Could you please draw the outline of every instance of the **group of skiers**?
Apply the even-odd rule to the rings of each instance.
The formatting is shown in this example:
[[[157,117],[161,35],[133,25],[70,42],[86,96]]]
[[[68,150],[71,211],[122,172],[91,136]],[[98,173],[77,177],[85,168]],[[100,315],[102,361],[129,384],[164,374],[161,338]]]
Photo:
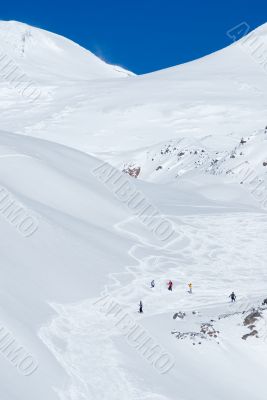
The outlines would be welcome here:
[[[170,291],[172,291],[173,287],[173,282],[170,280],[167,284],[167,289]],[[143,305],[142,301],[140,301],[139,306],[139,313],[143,313]],[[189,283],[188,285],[189,291],[187,291],[191,294],[193,293],[192,290],[193,287],[192,283]],[[155,282],[154,278],[151,282],[151,288],[154,288],[155,286]]]
[[[170,291],[172,291],[173,287],[173,282],[170,280],[167,284],[167,289]],[[229,297],[230,297],[232,303],[236,301],[236,296],[234,292],[232,292]],[[188,293],[192,294],[193,292],[193,286],[191,282],[188,285],[189,291],[188,289]],[[142,301],[140,301],[139,306],[139,313],[143,313],[143,305]],[[151,282],[151,288],[154,288],[155,286],[155,282],[153,279]],[[267,298],[266,301],[267,303]]]
[[[173,287],[173,282],[170,280],[167,285],[168,286],[168,290],[171,291],[172,291]],[[189,293],[193,294],[192,293],[192,283],[189,283],[188,285],[189,289]],[[155,282],[153,279],[151,282],[151,288],[154,288],[155,286]]]

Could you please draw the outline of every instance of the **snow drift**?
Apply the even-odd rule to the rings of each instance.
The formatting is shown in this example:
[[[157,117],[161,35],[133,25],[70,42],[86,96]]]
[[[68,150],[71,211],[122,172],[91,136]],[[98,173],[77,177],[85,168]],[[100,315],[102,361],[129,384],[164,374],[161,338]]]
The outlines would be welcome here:
[[[239,400],[265,400],[266,350],[266,305],[261,305],[266,296],[266,214],[254,191],[255,185],[240,184],[245,176],[240,164],[249,165],[261,182],[266,181],[266,74],[257,61],[244,50],[243,40],[214,54],[191,63],[143,76],[137,76],[107,64],[73,42],[54,34],[16,22],[0,22],[0,53],[13,59],[13,63],[25,72],[25,80],[34,81],[42,94],[34,101],[20,94],[8,79],[10,70],[3,71],[0,87],[0,152],[1,312],[0,341],[1,395],[4,399],[55,400],[203,400],[225,400],[231,398]],[[175,232],[175,239],[166,245],[159,242],[153,226],[151,210],[170,223]],[[159,350],[174,362],[165,374],[156,369]],[[254,37],[266,43],[267,32],[265,25],[254,32]],[[137,179],[121,172],[139,167]],[[34,229],[26,231],[25,218],[35,222]],[[229,295],[234,289],[238,301],[231,305]],[[140,299],[144,305],[144,315],[137,312]],[[168,291],[166,285],[171,278],[174,291]],[[188,293],[188,282],[193,282],[193,294]],[[150,289],[152,278],[157,285]],[[133,203],[139,211],[133,213]],[[261,183],[260,193],[266,192]]]

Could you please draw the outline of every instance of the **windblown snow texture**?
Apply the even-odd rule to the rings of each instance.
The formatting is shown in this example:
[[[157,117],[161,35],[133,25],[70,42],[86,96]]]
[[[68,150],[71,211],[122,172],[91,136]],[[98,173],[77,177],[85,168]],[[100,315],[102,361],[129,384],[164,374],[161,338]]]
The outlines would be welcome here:
[[[267,137],[266,133],[267,75],[257,60],[248,52],[243,39],[216,53],[190,63],[143,76],[136,76],[120,67],[109,65],[76,44],[60,36],[17,22],[0,22],[1,68],[5,59],[23,73],[23,82],[33,82],[41,94],[35,101],[20,93],[6,70],[2,70],[0,85],[0,152],[1,312],[0,341],[1,399],[6,400],[241,400],[266,400],[267,312],[262,302],[267,298],[266,210]],[[162,375],[148,354],[142,354],[138,337],[134,346],[127,335],[126,319],[136,326],[175,362],[168,372]],[[131,192],[137,194],[175,230],[175,240],[164,247],[146,219],[149,215],[133,212]],[[98,176],[104,164],[107,171],[115,167],[128,192],[106,176]],[[16,352],[20,346],[38,366],[28,377],[23,372],[31,371]],[[124,318],[122,324],[103,304],[103,296],[108,296]],[[254,39],[267,46],[267,28],[265,24],[254,32]],[[25,215],[36,222],[36,229],[28,236],[21,234],[26,228]],[[234,290],[238,301],[231,305],[229,296]],[[173,291],[166,290],[170,279],[173,283]],[[193,285],[193,294],[187,293],[190,281]],[[143,314],[138,313],[140,299],[143,304]],[[156,287],[149,287],[153,279]]]

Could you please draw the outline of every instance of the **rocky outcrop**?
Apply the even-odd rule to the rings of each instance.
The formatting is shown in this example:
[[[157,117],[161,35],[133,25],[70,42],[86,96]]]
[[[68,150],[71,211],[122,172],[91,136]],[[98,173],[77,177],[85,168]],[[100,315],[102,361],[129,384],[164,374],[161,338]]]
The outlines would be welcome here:
[[[129,167],[131,166],[128,167],[124,169],[123,170],[124,173],[126,173],[131,176],[135,178],[137,178],[139,175],[141,171],[141,168],[139,167]]]

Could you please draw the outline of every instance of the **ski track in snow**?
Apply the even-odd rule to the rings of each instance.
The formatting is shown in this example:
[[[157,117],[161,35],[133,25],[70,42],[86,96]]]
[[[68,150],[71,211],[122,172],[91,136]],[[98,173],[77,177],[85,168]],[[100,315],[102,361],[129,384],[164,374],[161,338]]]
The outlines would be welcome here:
[[[244,185],[244,192],[231,184],[244,182],[242,164],[266,183],[266,136],[267,76],[252,53],[244,51],[246,41],[253,51],[253,43],[244,38],[225,49],[192,62],[130,79],[121,79],[121,75],[130,75],[118,67],[106,64],[89,52],[63,37],[13,21],[1,21],[0,34],[3,51],[15,62],[1,83],[1,130],[3,134],[2,152],[14,153],[1,155],[2,183],[24,203],[38,213],[47,226],[48,236],[40,234],[40,240],[31,257],[31,245],[24,247],[3,224],[3,234],[18,251],[10,253],[4,239],[2,246],[3,253],[2,306],[3,315],[40,355],[43,366],[51,366],[51,370],[42,369],[33,384],[15,380],[4,363],[1,396],[5,398],[42,398],[50,400],[51,382],[62,382],[66,374],[69,379],[63,387],[55,387],[59,400],[201,400],[252,400],[264,400],[266,367],[258,355],[267,351],[260,341],[266,329],[266,319],[261,321],[260,339],[240,343],[243,328],[241,312],[259,304],[266,295],[266,252],[267,214],[236,212],[255,208],[250,202],[259,197],[250,184]],[[141,178],[156,199],[169,198],[165,205],[169,220],[176,224],[179,238],[167,247],[160,247],[151,233],[132,217],[114,226],[113,232],[109,221],[121,213],[120,205],[112,201],[103,218],[93,215],[100,206],[108,206],[105,189],[90,178],[88,168],[96,167],[101,158],[120,168],[135,165],[141,168]],[[143,360],[135,360],[125,339],[107,316],[100,313],[94,303],[106,293],[153,336],[160,337],[159,344],[174,353],[176,367],[160,381],[157,371]],[[89,276],[88,297],[79,302],[62,304],[49,302],[56,315],[39,332],[40,337],[62,368],[62,372],[33,340],[32,334],[41,315],[38,307],[27,308],[24,319],[21,312],[26,306],[61,294],[66,296],[69,287],[74,296],[86,288],[82,276]],[[222,333],[219,346],[210,341],[192,350],[192,343],[177,340],[171,333],[172,329],[199,329],[192,310],[198,311],[202,318],[239,315],[221,322]],[[34,103],[8,79],[15,64],[24,71],[28,80],[38,83],[41,95]],[[123,247],[130,236],[135,244],[128,250],[129,261],[121,273],[123,265],[113,269],[116,255],[122,254],[121,249],[112,250],[112,233],[115,244],[123,236]],[[110,273],[104,276],[99,265],[105,243],[101,236],[101,229],[110,240]],[[61,274],[66,268],[64,262],[68,254],[76,261],[96,263],[90,271],[81,271],[81,265],[69,262],[70,273],[65,281]],[[267,23],[252,34],[254,43],[267,46]],[[8,134],[18,133],[44,139],[51,143],[11,138]],[[45,274],[53,287],[51,292],[45,287],[38,292],[40,276]],[[97,294],[90,293],[95,277],[104,281]],[[179,311],[187,312],[184,321],[172,320],[173,314]],[[228,296],[234,290],[237,295],[237,304],[230,304]],[[85,154],[71,153],[71,148],[94,155],[86,161]],[[60,260],[54,271],[53,259],[58,247]],[[144,314],[137,314],[140,299],[144,305]],[[167,290],[167,281],[174,281],[173,292]],[[189,296],[187,284],[193,282],[193,294]],[[29,262],[19,263],[24,254],[30,257]],[[36,257],[44,259],[36,271]],[[52,142],[69,147],[52,147]],[[87,251],[95,248],[95,258]],[[152,278],[157,286],[150,288]],[[18,156],[22,164],[13,162]],[[71,278],[77,273],[75,285]],[[182,186],[176,186],[181,176]]]
[[[144,306],[144,313],[140,319],[157,314],[182,310],[204,309],[208,307],[223,307],[225,314],[234,312],[233,306],[228,303],[227,297],[233,289],[238,292],[238,300],[235,310],[243,310],[253,306],[253,302],[262,298],[265,294],[264,282],[267,277],[267,271],[262,266],[266,261],[264,242],[267,216],[263,214],[231,214],[227,215],[214,215],[186,216],[179,220],[180,239],[168,248],[161,248],[148,244],[145,239],[137,235],[138,241],[128,252],[134,263],[125,268],[125,272],[119,273],[110,272],[107,285],[101,295],[108,294],[120,304],[127,313],[136,314],[139,300],[142,299]],[[112,322],[95,310],[92,303],[98,299],[89,299],[76,304],[66,305],[52,304],[58,316],[48,325],[41,329],[40,336],[72,379],[70,386],[57,391],[60,399],[65,400],[148,400],[169,400],[158,394],[138,390],[138,382],[133,382],[123,366],[123,359],[113,341]],[[126,227],[128,223],[132,226],[132,218],[114,226],[117,230],[129,236],[134,233]],[[252,292],[254,280],[262,281],[262,289],[256,293]],[[193,282],[194,296],[188,295],[186,286],[189,281]],[[167,290],[166,283],[171,278],[174,283],[173,293]],[[157,286],[151,290],[149,282],[154,278]],[[200,286],[204,276],[205,286]],[[221,282],[217,276],[224,277]],[[242,292],[238,291],[241,286]]]

